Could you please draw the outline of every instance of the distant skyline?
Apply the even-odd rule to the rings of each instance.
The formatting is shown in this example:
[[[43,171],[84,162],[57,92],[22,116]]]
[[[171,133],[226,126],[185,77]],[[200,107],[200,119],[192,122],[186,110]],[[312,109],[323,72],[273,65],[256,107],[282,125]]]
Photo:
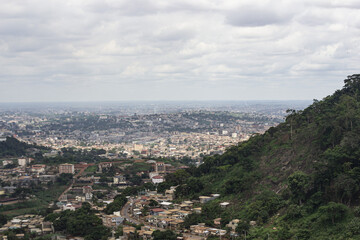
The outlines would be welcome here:
[[[39,102],[136,101],[271,100],[304,100],[321,99],[343,86],[343,80],[348,75],[359,73],[360,53],[360,2],[341,0],[304,0],[284,1],[246,0],[242,1],[228,0],[201,0],[197,1],[183,0],[79,0],[75,1],[61,0],[22,0],[0,1],[0,102]]]
[[[255,112],[258,114],[273,112],[273,113],[284,114],[287,109],[292,109],[301,110],[309,106],[313,102],[309,100],[270,100],[266,101],[256,100],[249,100],[247,101],[126,101],[92,102],[34,102],[18,103],[16,102],[0,103],[0,113],[7,112],[17,113],[21,112],[34,113],[51,113],[49,114],[68,112],[88,112],[104,114],[126,114],[124,115],[141,114],[170,113],[194,111],[205,111],[236,112],[251,113]]]

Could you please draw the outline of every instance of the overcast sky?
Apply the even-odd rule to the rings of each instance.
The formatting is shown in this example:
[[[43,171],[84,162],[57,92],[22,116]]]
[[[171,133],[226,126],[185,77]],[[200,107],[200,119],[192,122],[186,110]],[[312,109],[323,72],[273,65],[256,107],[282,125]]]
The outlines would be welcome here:
[[[0,0],[0,102],[96,101],[139,100],[242,100],[320,99],[332,93],[343,85],[343,80],[347,75],[360,72],[360,1],[334,0],[272,1],[256,0],[60,0]]]

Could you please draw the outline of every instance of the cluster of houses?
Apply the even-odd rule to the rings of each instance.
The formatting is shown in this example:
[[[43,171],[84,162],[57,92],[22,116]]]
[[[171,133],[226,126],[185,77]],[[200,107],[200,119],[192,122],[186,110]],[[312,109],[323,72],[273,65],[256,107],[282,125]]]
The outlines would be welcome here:
[[[0,188],[0,201],[5,197],[1,195],[8,195],[13,193],[14,189],[21,187],[22,188],[29,188],[32,186],[39,184],[46,184],[50,182],[54,183],[58,175],[65,173],[68,174],[74,174],[82,171],[92,164],[81,163],[77,164],[72,164],[66,163],[57,165],[33,164],[34,158],[23,157],[25,158],[13,159],[8,159],[2,160],[3,168],[0,167],[0,178],[2,181],[7,183],[7,188]],[[164,177],[168,174],[176,171],[176,168],[169,164],[152,160],[148,160],[146,163],[152,165],[152,171],[147,172],[149,179],[143,179],[144,182],[151,182],[154,184],[158,184],[165,181]],[[128,187],[131,183],[127,180],[123,174],[118,174],[113,177],[113,181],[108,183],[109,186],[117,186],[120,190]],[[98,164],[98,173],[104,173],[114,166],[114,162],[102,162]],[[92,183],[99,183],[100,177],[93,177],[90,179],[85,180]],[[12,164],[11,168],[5,167]],[[137,173],[141,176],[144,172]],[[88,195],[86,199],[87,200],[91,199]],[[122,168],[126,167],[126,163]],[[79,177],[83,178],[85,177],[81,176]]]
[[[139,222],[144,224],[148,229],[142,229],[143,239],[151,239],[150,236],[151,229],[168,229],[180,232],[184,232],[183,225],[185,219],[189,214],[196,213],[201,213],[201,205],[207,202],[215,199],[219,197],[219,194],[213,194],[209,196],[200,196],[199,200],[185,201],[178,203],[171,203],[175,189],[174,187],[166,191],[165,195],[159,194],[156,192],[147,191],[146,195],[131,199],[130,215]],[[210,236],[223,236],[228,232],[220,228],[205,226],[205,223],[199,223],[196,225],[192,225],[184,236],[184,239],[205,239]],[[227,224],[227,226],[230,230],[230,234],[233,236],[237,236],[236,232],[236,228],[240,220],[234,219]],[[128,227],[124,233],[125,236],[129,236],[134,233],[135,229]],[[158,206],[149,208],[149,204],[153,202],[152,200],[158,202]],[[221,217],[214,220],[214,225],[220,226]],[[225,208],[231,203],[225,202],[219,203],[221,207]],[[187,233],[189,236],[185,237]],[[188,237],[190,236],[195,237],[195,238]]]
[[[0,201],[2,195],[9,196],[20,186],[26,186],[35,180],[39,183],[46,183],[55,180],[58,175],[63,173],[72,174],[79,173],[75,176],[71,185],[59,198],[57,204],[58,208],[55,212],[70,210],[74,211],[82,206],[82,202],[92,202],[94,194],[101,192],[104,198],[98,200],[104,204],[102,205],[93,204],[93,208],[99,210],[98,216],[103,220],[104,225],[113,229],[124,223],[125,220],[144,224],[141,229],[136,231],[134,227],[130,226],[124,226],[123,231],[125,239],[136,233],[143,239],[152,239],[152,232],[157,229],[161,230],[168,229],[184,233],[184,239],[206,239],[209,235],[222,236],[226,234],[226,230],[205,226],[204,222],[190,227],[186,234],[195,238],[186,237],[183,225],[185,218],[192,213],[201,213],[201,205],[218,198],[220,194],[212,194],[208,196],[200,196],[198,200],[184,201],[180,203],[173,203],[176,188],[173,187],[165,191],[165,194],[160,194],[155,191],[148,191],[136,198],[129,198],[130,206],[128,215],[123,216],[120,211],[108,215],[101,211],[110,203],[118,193],[115,191],[109,191],[99,188],[94,188],[94,184],[100,183],[100,177],[96,176],[87,176],[81,175],[81,171],[84,171],[88,165],[84,163],[78,164],[61,164],[57,166],[49,166],[42,164],[31,165],[32,159],[28,158],[22,158],[18,160],[18,167],[10,169],[4,168],[0,169],[0,175],[1,179],[6,179],[11,182],[10,186],[0,188]],[[0,231],[23,228],[32,233],[43,234],[54,232],[53,226],[38,216],[28,215],[16,217],[3,226]],[[148,172],[149,178],[148,180],[155,184],[163,182],[166,175],[175,171],[177,169],[168,164],[151,160],[146,161],[152,165],[152,171]],[[119,189],[129,186],[129,183],[124,175],[117,172],[113,177],[112,181],[107,183],[110,186],[115,186]],[[114,162],[102,162],[98,164],[98,172],[102,173],[106,172],[113,167]],[[227,225],[231,230],[230,234],[234,235],[239,220],[234,219]],[[220,226],[221,219],[214,219],[214,226]],[[221,201],[220,206],[226,208],[230,203]],[[14,170],[16,177],[12,176]]]
[[[75,174],[76,165],[72,164],[61,164],[57,166],[53,166],[42,164],[34,164],[30,165],[34,159],[30,158],[20,158],[18,159],[11,159],[3,160],[2,163],[3,167],[0,170],[0,180],[5,183],[4,187],[0,187],[0,202],[5,202],[15,200],[11,196],[15,192],[17,188],[31,188],[36,185],[54,183],[59,174],[64,173],[68,173]],[[6,167],[11,164],[12,165],[11,169]]]
[[[37,215],[22,215],[15,218],[14,218],[10,221],[9,221],[4,225],[0,228],[0,234],[8,230],[25,229],[25,231],[39,235],[45,234],[49,234],[54,232],[54,228],[51,222],[48,222],[44,221],[44,217]],[[20,238],[24,237],[24,234],[17,234],[16,237]]]

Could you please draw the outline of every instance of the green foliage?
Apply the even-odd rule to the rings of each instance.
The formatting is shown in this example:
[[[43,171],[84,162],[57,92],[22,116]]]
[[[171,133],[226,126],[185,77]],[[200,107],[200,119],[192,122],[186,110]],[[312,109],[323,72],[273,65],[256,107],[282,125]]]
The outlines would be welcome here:
[[[204,222],[204,216],[200,214],[194,213],[193,213],[189,214],[189,215],[185,217],[183,225],[185,228],[189,229],[191,225],[196,225],[196,224]]]
[[[156,200],[150,199],[149,207],[150,206],[151,207],[155,207],[159,205],[159,204]]]
[[[250,224],[246,221],[240,221],[238,224],[237,228],[236,226],[236,231],[237,233],[241,234],[248,231],[250,228]]]
[[[72,148],[63,148],[61,149],[62,155],[58,155],[54,157],[47,158],[47,157],[36,158],[36,163],[51,164],[73,163],[77,163],[84,162],[89,163],[100,162],[108,159],[105,158],[100,156],[98,156],[105,153],[103,149],[93,149],[89,151],[90,150],[80,150],[82,149],[77,150]]]
[[[2,214],[0,214],[0,227],[7,223],[7,219],[8,220],[6,216]]]
[[[128,187],[123,190],[122,194],[126,196],[131,196],[136,195],[146,190],[154,191],[156,188],[156,186],[154,184],[150,183],[146,183],[140,186],[134,186]]]
[[[178,198],[184,197],[186,196],[190,198],[194,198],[202,191],[204,187],[202,182],[198,179],[193,177],[191,177],[187,179],[184,184],[179,185],[176,189],[175,193],[175,197]]]
[[[170,182],[171,184],[175,186],[175,185],[179,185],[185,182],[190,176],[190,175],[186,170],[182,169],[178,170],[175,173],[167,175],[165,177],[166,182]]]
[[[27,150],[31,148],[44,149],[48,149],[45,147],[35,145],[31,145],[23,142],[21,142],[15,138],[11,137],[7,137],[6,140],[7,141],[0,142],[0,157],[7,157],[11,156],[16,157],[20,157],[26,155],[27,155]]]
[[[358,236],[359,238],[360,234],[360,218],[356,217],[357,218],[354,218],[347,224],[346,229],[346,233],[347,237],[351,237]]]
[[[345,205],[338,203],[333,202],[329,202],[327,205],[323,206],[320,207],[319,210],[322,215],[321,217],[322,221],[326,222],[330,222],[333,224],[334,224],[339,221],[343,220],[346,216],[348,214],[349,210]]]
[[[309,186],[309,182],[310,180],[308,175],[302,172],[299,171],[294,173],[288,177],[289,188],[292,194],[294,200],[295,200],[301,205],[304,200],[305,200],[306,194],[308,190]]]
[[[17,165],[15,164],[8,164],[4,166],[4,169],[12,169],[17,167]]]
[[[157,230],[155,231],[154,231],[152,235],[154,240],[165,240],[163,239],[170,240],[176,240],[177,238],[176,234],[173,231],[169,230],[163,231]]]
[[[107,206],[104,211],[107,214],[111,214],[116,211],[120,211],[125,204],[127,203],[127,199],[125,195],[124,194],[120,194],[115,197],[113,202],[107,205]]]
[[[121,236],[123,236],[123,227],[124,226],[120,225],[116,228],[115,233],[115,237],[118,238]]]
[[[295,220],[302,217],[303,216],[302,212],[301,207],[295,204],[293,204],[289,206],[288,205],[285,216],[284,217],[285,220]]]
[[[140,176],[134,175],[133,176],[129,178],[129,181],[134,185],[141,185],[142,181],[142,178]]]
[[[73,177],[74,176],[70,173],[62,173],[56,178],[56,182],[61,185],[66,185],[70,183]]]
[[[257,221],[259,223],[266,223],[270,217],[274,215],[278,210],[284,206],[284,200],[279,196],[272,192],[268,191],[265,191],[258,195],[252,200],[247,204],[243,212],[243,219],[246,219],[250,221],[253,220]]]
[[[89,204],[84,203],[82,207],[78,210],[74,211],[67,210],[60,213],[54,214],[55,213],[50,214],[45,218],[48,220],[53,220],[54,227],[56,231],[64,231],[72,235],[85,237],[85,239],[90,240],[107,239],[110,235],[110,230],[102,225],[102,221],[99,217],[95,215],[91,209]]]

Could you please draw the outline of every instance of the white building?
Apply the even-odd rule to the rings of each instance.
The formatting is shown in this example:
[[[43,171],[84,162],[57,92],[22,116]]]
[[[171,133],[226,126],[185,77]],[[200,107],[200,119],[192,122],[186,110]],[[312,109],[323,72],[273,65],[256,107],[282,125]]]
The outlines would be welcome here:
[[[4,165],[2,166],[10,165],[8,164],[13,164],[13,161],[11,160],[3,160],[2,164]]]
[[[151,179],[154,184],[156,184],[164,182],[164,178],[161,176],[158,175],[151,178]]]
[[[18,161],[18,165],[24,167],[30,163],[31,163],[32,159],[30,158],[19,158]]]

